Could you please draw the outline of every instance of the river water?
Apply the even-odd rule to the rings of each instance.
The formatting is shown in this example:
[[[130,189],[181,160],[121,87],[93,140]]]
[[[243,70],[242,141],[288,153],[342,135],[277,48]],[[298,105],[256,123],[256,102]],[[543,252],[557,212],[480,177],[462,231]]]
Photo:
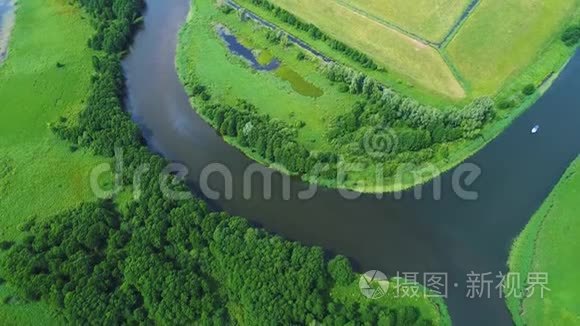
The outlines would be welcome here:
[[[354,200],[345,199],[339,191],[321,188],[311,200],[298,200],[296,194],[309,187],[298,180],[292,180],[289,201],[283,197],[282,177],[277,173],[273,175],[271,200],[263,198],[264,188],[261,182],[252,182],[250,200],[243,196],[243,171],[253,163],[239,151],[226,143],[192,109],[175,71],[174,59],[178,31],[188,12],[189,0],[148,0],[144,28],[137,36],[131,53],[124,62],[128,88],[128,107],[134,119],[139,125],[150,147],[170,160],[181,162],[190,169],[189,179],[195,189],[199,184],[201,171],[211,163],[222,163],[232,171],[234,185],[233,198],[209,201],[214,207],[246,218],[270,231],[305,244],[321,246],[330,252],[343,254],[350,257],[359,271],[378,269],[392,276],[400,272],[420,273],[441,272],[448,273],[449,297],[446,302],[455,325],[510,325],[511,318],[503,300],[492,290],[492,299],[467,299],[467,273],[504,272],[510,245],[557,182],[567,167],[580,151],[580,56],[576,56],[547,93],[500,136],[467,161],[481,167],[482,174],[468,189],[479,194],[478,200],[462,200],[451,190],[453,170],[442,176],[442,200],[435,200],[428,189],[421,200],[414,199],[411,193],[404,193],[402,200],[386,194],[381,200],[375,195],[364,195]],[[223,178],[213,174],[208,185],[224,194]],[[530,131],[535,124],[541,125],[540,133],[532,135]]]
[[[12,29],[14,21],[14,7],[13,0],[0,0],[0,64],[5,59],[7,52],[10,33]]]

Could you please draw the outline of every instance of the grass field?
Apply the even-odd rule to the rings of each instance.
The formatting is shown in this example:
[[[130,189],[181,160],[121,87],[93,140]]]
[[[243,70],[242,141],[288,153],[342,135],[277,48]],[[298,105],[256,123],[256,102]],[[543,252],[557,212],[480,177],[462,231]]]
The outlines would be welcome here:
[[[517,0],[513,1],[495,0],[488,0],[481,2],[464,24],[446,49],[450,59],[470,86],[471,93],[475,96],[496,94],[505,84],[508,79],[521,72],[526,67],[537,61],[544,51],[554,39],[559,39],[562,31],[576,12],[580,2],[576,0]]]
[[[452,27],[460,18],[462,14],[469,4],[470,0],[418,0],[412,1],[412,6],[408,0],[333,0],[345,3],[360,9],[382,20],[390,22],[406,30],[432,42],[440,42]]]
[[[350,9],[335,1],[273,0],[273,3],[294,14],[304,20],[312,23],[336,39],[343,42],[368,55],[380,65],[401,75],[405,76],[419,86],[456,100],[461,99],[465,96],[464,90],[436,49]]]
[[[580,220],[578,216],[578,198],[580,198],[580,158],[578,158],[567,171],[560,182],[515,242],[512,248],[508,265],[510,270],[525,275],[529,272],[544,272],[549,274],[549,291],[545,293],[544,300],[538,294],[523,300],[519,300],[512,297],[508,299],[508,304],[517,325],[578,325],[580,321],[580,298],[577,294],[580,290],[580,285],[577,280],[578,264],[578,253],[580,249]]]
[[[92,52],[87,49],[86,42],[92,32],[87,19],[82,19],[79,10],[72,7],[64,0],[28,0],[19,2],[15,26],[10,41],[8,58],[0,68],[0,165],[0,214],[2,221],[0,228],[0,240],[11,240],[19,237],[18,225],[32,217],[44,217],[76,205],[91,198],[88,180],[89,170],[104,160],[82,152],[71,153],[68,144],[56,138],[48,128],[48,123],[56,121],[62,116],[72,116],[79,111],[86,95],[92,70],[91,61]],[[22,303],[4,304],[3,300],[12,294],[8,287],[0,285],[0,324],[7,325],[55,324],[59,321],[51,317],[43,303],[26,304]],[[57,68],[57,63],[64,64],[62,68]]]

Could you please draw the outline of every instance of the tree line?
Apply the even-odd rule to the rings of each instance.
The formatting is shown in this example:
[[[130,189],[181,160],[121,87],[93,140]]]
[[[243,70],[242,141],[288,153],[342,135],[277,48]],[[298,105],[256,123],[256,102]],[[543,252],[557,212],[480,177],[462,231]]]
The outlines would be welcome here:
[[[386,148],[385,155],[392,155],[405,152],[414,152],[462,139],[474,139],[480,136],[483,127],[495,117],[494,102],[491,98],[485,97],[477,99],[462,108],[451,108],[444,110],[421,104],[415,100],[408,97],[402,96],[362,73],[335,63],[324,63],[321,67],[323,74],[331,81],[338,84],[343,91],[361,96],[361,100],[355,104],[351,111],[337,117],[332,122],[326,137],[338,148],[348,148],[353,141],[362,141],[364,136],[373,128],[390,128],[396,132],[397,144],[394,148]],[[361,146],[350,146],[356,150],[352,154],[359,155],[361,150],[365,148]]]
[[[326,324],[403,325],[417,324],[430,325],[431,321],[422,317],[418,308],[411,306],[386,307],[371,301],[360,304],[354,300],[332,298],[329,294],[332,287],[352,285],[354,278],[349,261],[340,255],[328,260],[320,248],[303,246],[253,227],[244,219],[210,211],[202,200],[172,201],[165,198],[157,179],[167,162],[147,149],[130,117],[123,110],[124,80],[120,61],[128,46],[144,5],[138,0],[79,0],[80,4],[90,13],[97,26],[109,26],[97,31],[89,44],[101,51],[93,59],[94,73],[86,105],[75,124],[62,119],[51,127],[55,133],[79,146],[105,156],[112,156],[116,146],[124,149],[125,178],[129,178],[138,166],[148,163],[151,172],[143,176],[140,199],[126,203],[121,209],[113,199],[87,203],[51,217],[30,221],[22,225],[23,235],[16,243],[3,243],[0,271],[4,279],[16,286],[21,296],[28,300],[42,300],[59,310],[69,324],[178,324],[240,324],[257,325],[322,323]],[[296,134],[280,125],[279,131],[270,130],[266,117],[250,113],[256,111],[248,104],[240,102],[245,118],[224,106],[213,108],[210,113],[226,134],[239,135],[241,141],[258,144],[263,134],[252,129],[264,128],[269,142],[271,137],[278,141],[264,145],[264,153],[272,152],[273,159],[283,159],[297,149],[287,144]],[[195,87],[198,95],[209,100],[209,96],[203,87]],[[180,182],[176,187],[186,191],[186,186]]]
[[[309,34],[314,39],[323,41],[333,49],[345,55],[363,66],[363,67],[375,70],[379,68],[377,64],[369,57],[365,54],[352,48],[345,44],[331,37],[327,34],[323,32],[313,24],[304,22],[289,12],[273,4],[267,0],[251,0],[251,3],[264,9],[272,13],[276,17],[285,23]]]

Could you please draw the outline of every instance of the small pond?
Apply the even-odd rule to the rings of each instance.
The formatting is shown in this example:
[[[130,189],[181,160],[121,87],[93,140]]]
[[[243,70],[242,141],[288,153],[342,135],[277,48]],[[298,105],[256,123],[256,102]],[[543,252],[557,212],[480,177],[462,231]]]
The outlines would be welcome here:
[[[252,68],[259,71],[273,72],[279,78],[289,83],[294,91],[301,95],[311,97],[319,97],[323,95],[323,91],[311,83],[306,80],[298,73],[287,65],[283,64],[266,50],[261,50],[257,56],[255,51],[244,45],[224,26],[218,25],[216,29],[220,37],[225,43],[229,51],[247,61]]]

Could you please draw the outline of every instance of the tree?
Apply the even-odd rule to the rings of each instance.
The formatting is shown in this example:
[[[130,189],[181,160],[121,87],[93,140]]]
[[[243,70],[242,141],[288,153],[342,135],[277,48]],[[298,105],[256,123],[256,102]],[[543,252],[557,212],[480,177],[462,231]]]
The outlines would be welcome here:
[[[328,262],[328,271],[332,278],[336,283],[338,285],[342,286],[346,286],[351,284],[354,278],[349,260],[343,256],[339,255],[334,258]]]
[[[567,28],[562,35],[561,39],[567,46],[572,47],[576,46],[580,40],[580,24],[576,24],[578,25],[574,25]]]
[[[531,84],[528,84],[523,88],[522,93],[527,96],[533,95],[535,93],[536,89],[535,85]]]

